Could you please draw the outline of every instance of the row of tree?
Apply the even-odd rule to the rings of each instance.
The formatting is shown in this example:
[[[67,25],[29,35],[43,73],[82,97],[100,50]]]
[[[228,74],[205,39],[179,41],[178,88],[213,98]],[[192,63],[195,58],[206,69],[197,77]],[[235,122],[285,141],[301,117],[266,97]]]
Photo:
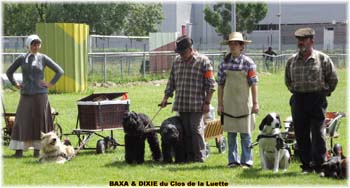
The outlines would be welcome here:
[[[156,32],[163,19],[163,13],[161,4],[124,3],[82,3],[78,4],[64,3],[42,3],[38,4],[16,3],[9,4],[4,4],[3,8],[4,32],[5,35],[27,35],[35,32],[35,27],[36,23],[84,23],[90,25],[90,33],[93,34],[109,35],[113,34],[135,36],[141,36],[148,35],[149,32]]]
[[[135,36],[144,36],[149,34],[149,32],[156,32],[164,17],[162,7],[160,3],[103,3],[82,3],[78,4],[68,3],[7,3],[3,5],[4,35],[27,35],[35,32],[35,27],[36,23],[58,23],[62,22],[69,23],[85,23],[89,25],[91,34],[112,35],[110,34]],[[266,16],[267,12],[267,5],[264,3],[237,3],[236,6],[237,23],[236,24],[237,30],[246,33],[252,32],[256,24]],[[221,35],[226,39],[231,31],[231,3],[216,3],[212,10],[208,5],[204,11],[206,21],[211,25],[216,28],[216,32]]]

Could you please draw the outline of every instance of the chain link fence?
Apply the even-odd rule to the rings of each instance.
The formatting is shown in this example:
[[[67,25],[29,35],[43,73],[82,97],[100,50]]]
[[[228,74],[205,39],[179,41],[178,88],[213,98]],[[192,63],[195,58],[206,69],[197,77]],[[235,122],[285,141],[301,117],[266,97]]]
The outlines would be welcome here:
[[[149,38],[142,36],[110,36],[90,35],[89,39],[88,68],[88,77],[91,82],[105,82],[110,81],[114,82],[129,81],[144,79],[159,79],[167,77],[176,54],[172,51],[149,51]],[[293,51],[289,50],[282,54],[272,57],[272,61],[267,60],[268,54],[259,53],[251,49],[247,49],[247,55],[253,59],[257,66],[257,71],[275,73],[279,71],[283,71],[288,58],[292,55]],[[24,44],[26,36],[3,36],[3,43],[2,64],[3,68],[2,72],[5,72],[9,66],[16,58],[20,54],[26,51]],[[347,55],[344,49],[333,53],[325,52],[330,56],[337,68],[346,68],[347,64]],[[226,52],[219,49],[220,51],[207,52],[209,51],[200,51],[200,53],[208,56],[212,62],[216,74],[218,65],[222,60]]]
[[[110,81],[114,82],[138,80],[148,78],[152,79],[166,77],[170,70],[171,65],[176,55],[174,52],[166,51],[161,52],[105,52],[89,53],[88,72],[90,81],[97,82],[105,82]],[[280,71],[284,71],[285,65],[288,59],[293,54],[284,54],[273,56],[273,61],[266,60],[267,53],[264,58],[262,53],[247,53],[246,55],[252,58],[256,64],[258,72],[266,72],[275,73]],[[218,65],[223,59],[225,52],[213,52],[209,53],[203,52],[204,55],[207,55],[212,62],[214,68],[214,72],[216,73]],[[346,68],[347,64],[346,54],[329,54],[334,63],[337,68]],[[2,53],[3,63],[3,72],[5,72],[10,64],[11,64],[20,53]],[[151,57],[161,58],[158,60],[150,61]],[[168,60],[163,62],[161,57],[170,57],[164,59]]]

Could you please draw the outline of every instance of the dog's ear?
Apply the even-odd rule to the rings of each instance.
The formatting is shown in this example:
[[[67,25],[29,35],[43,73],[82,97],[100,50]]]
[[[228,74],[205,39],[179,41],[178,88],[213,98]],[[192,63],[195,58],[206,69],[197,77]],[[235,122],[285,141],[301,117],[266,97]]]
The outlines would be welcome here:
[[[259,130],[262,131],[264,127],[265,124],[266,126],[267,116],[265,116],[265,117],[261,122],[259,126]]]
[[[41,140],[45,135],[46,134],[41,131],[41,138],[40,136]]]
[[[281,124],[280,115],[276,113],[276,118],[278,121],[278,128],[281,128]]]

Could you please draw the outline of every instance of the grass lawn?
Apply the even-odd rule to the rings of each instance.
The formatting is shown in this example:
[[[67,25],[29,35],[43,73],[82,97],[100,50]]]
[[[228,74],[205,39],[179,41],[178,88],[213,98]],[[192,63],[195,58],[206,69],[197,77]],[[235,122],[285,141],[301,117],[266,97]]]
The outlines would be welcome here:
[[[232,169],[227,168],[227,152],[220,154],[215,146],[214,139],[208,141],[211,146],[211,154],[205,163],[177,164],[163,164],[151,161],[150,151],[147,147],[145,158],[146,162],[141,165],[129,165],[124,162],[124,147],[119,147],[115,150],[102,155],[97,155],[94,150],[83,150],[71,161],[63,165],[49,163],[41,164],[34,158],[32,150],[24,153],[24,157],[20,159],[10,158],[13,153],[6,145],[2,150],[3,160],[3,186],[26,185],[36,186],[52,185],[77,186],[81,185],[100,186],[109,186],[111,181],[121,184],[127,183],[130,187],[133,182],[140,186],[145,181],[156,182],[158,187],[163,182],[170,186],[183,186],[192,181],[197,187],[203,183],[213,183],[246,186],[252,185],[277,186],[291,185],[314,186],[324,185],[326,186],[343,187],[347,186],[347,181],[324,178],[320,178],[317,174],[301,175],[298,161],[293,160],[287,172],[275,174],[271,171],[261,171],[258,147],[253,148],[254,167],[246,170],[240,168]],[[158,109],[157,104],[161,101],[165,84],[155,85],[144,84],[135,86],[125,86],[113,88],[91,88],[87,93],[49,94],[51,105],[59,112],[58,121],[62,125],[64,133],[69,133],[75,128],[77,117],[77,100],[86,96],[93,92],[114,92],[127,91],[131,100],[130,110],[146,113],[152,118]],[[289,100],[290,94],[284,84],[283,72],[274,74],[260,74],[259,93],[260,113],[256,116],[257,126],[266,114],[273,111],[278,112],[284,121],[290,114]],[[339,82],[337,89],[328,100],[328,111],[341,111],[346,112],[347,75],[345,70],[338,70]],[[4,91],[4,99],[7,112],[15,112],[18,103],[19,92]],[[347,154],[347,128],[347,118],[344,118],[339,131],[341,136],[334,141],[343,145],[343,148]],[[164,119],[173,115],[171,108],[167,107],[161,111],[154,120],[154,124],[159,126]],[[118,142],[123,143],[123,130],[116,130],[114,134]],[[87,145],[94,147],[98,138],[94,136]],[[217,92],[213,99],[213,106],[217,107]],[[75,135],[69,137],[73,144],[77,143]],[[253,135],[254,142],[258,133],[258,128],[256,128]],[[105,130],[102,134],[109,134]]]

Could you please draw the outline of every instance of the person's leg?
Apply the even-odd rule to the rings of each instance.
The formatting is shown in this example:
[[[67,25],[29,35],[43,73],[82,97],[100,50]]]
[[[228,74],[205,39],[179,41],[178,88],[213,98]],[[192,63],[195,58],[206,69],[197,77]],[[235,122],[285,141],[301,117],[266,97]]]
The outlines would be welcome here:
[[[267,73],[269,69],[268,60],[265,60],[265,70]]]
[[[326,155],[327,151],[326,144],[326,137],[325,132],[326,134],[325,126],[324,121],[325,123],[325,116],[327,104],[326,98],[321,96],[319,101],[319,105],[315,105],[315,109],[313,109],[310,113],[312,114],[311,123],[310,121],[311,126],[312,140],[312,159],[315,171],[320,173],[321,169],[321,165],[326,161]]]
[[[18,158],[23,157],[23,150],[15,150],[15,155],[14,153],[13,157]]]
[[[231,164],[234,165],[240,164],[240,160],[238,155],[237,144],[237,133],[235,132],[229,132],[227,133],[228,143],[228,157],[229,167]]]
[[[183,126],[184,140],[185,149],[186,157],[187,160],[185,161],[194,161],[194,155],[192,147],[193,144],[192,143],[191,129],[190,120],[190,113],[186,112],[179,112],[180,116],[181,122]]]
[[[303,171],[311,171],[310,163],[312,159],[311,150],[310,126],[310,123],[308,115],[305,111],[303,106],[305,101],[304,101],[302,96],[297,96],[293,95],[291,99],[291,108],[292,116],[295,132],[295,134],[297,145],[299,152],[300,158],[302,165],[301,167]]]
[[[242,152],[241,157],[241,164],[243,165],[252,166],[253,164],[251,148],[250,149],[251,143],[251,135],[247,133],[240,133],[241,143]]]
[[[191,130],[192,140],[194,157],[194,161],[198,162],[202,162],[204,161],[206,157],[205,152],[205,148],[204,131],[204,127],[203,114],[201,113],[191,113],[191,122],[190,120]]]

